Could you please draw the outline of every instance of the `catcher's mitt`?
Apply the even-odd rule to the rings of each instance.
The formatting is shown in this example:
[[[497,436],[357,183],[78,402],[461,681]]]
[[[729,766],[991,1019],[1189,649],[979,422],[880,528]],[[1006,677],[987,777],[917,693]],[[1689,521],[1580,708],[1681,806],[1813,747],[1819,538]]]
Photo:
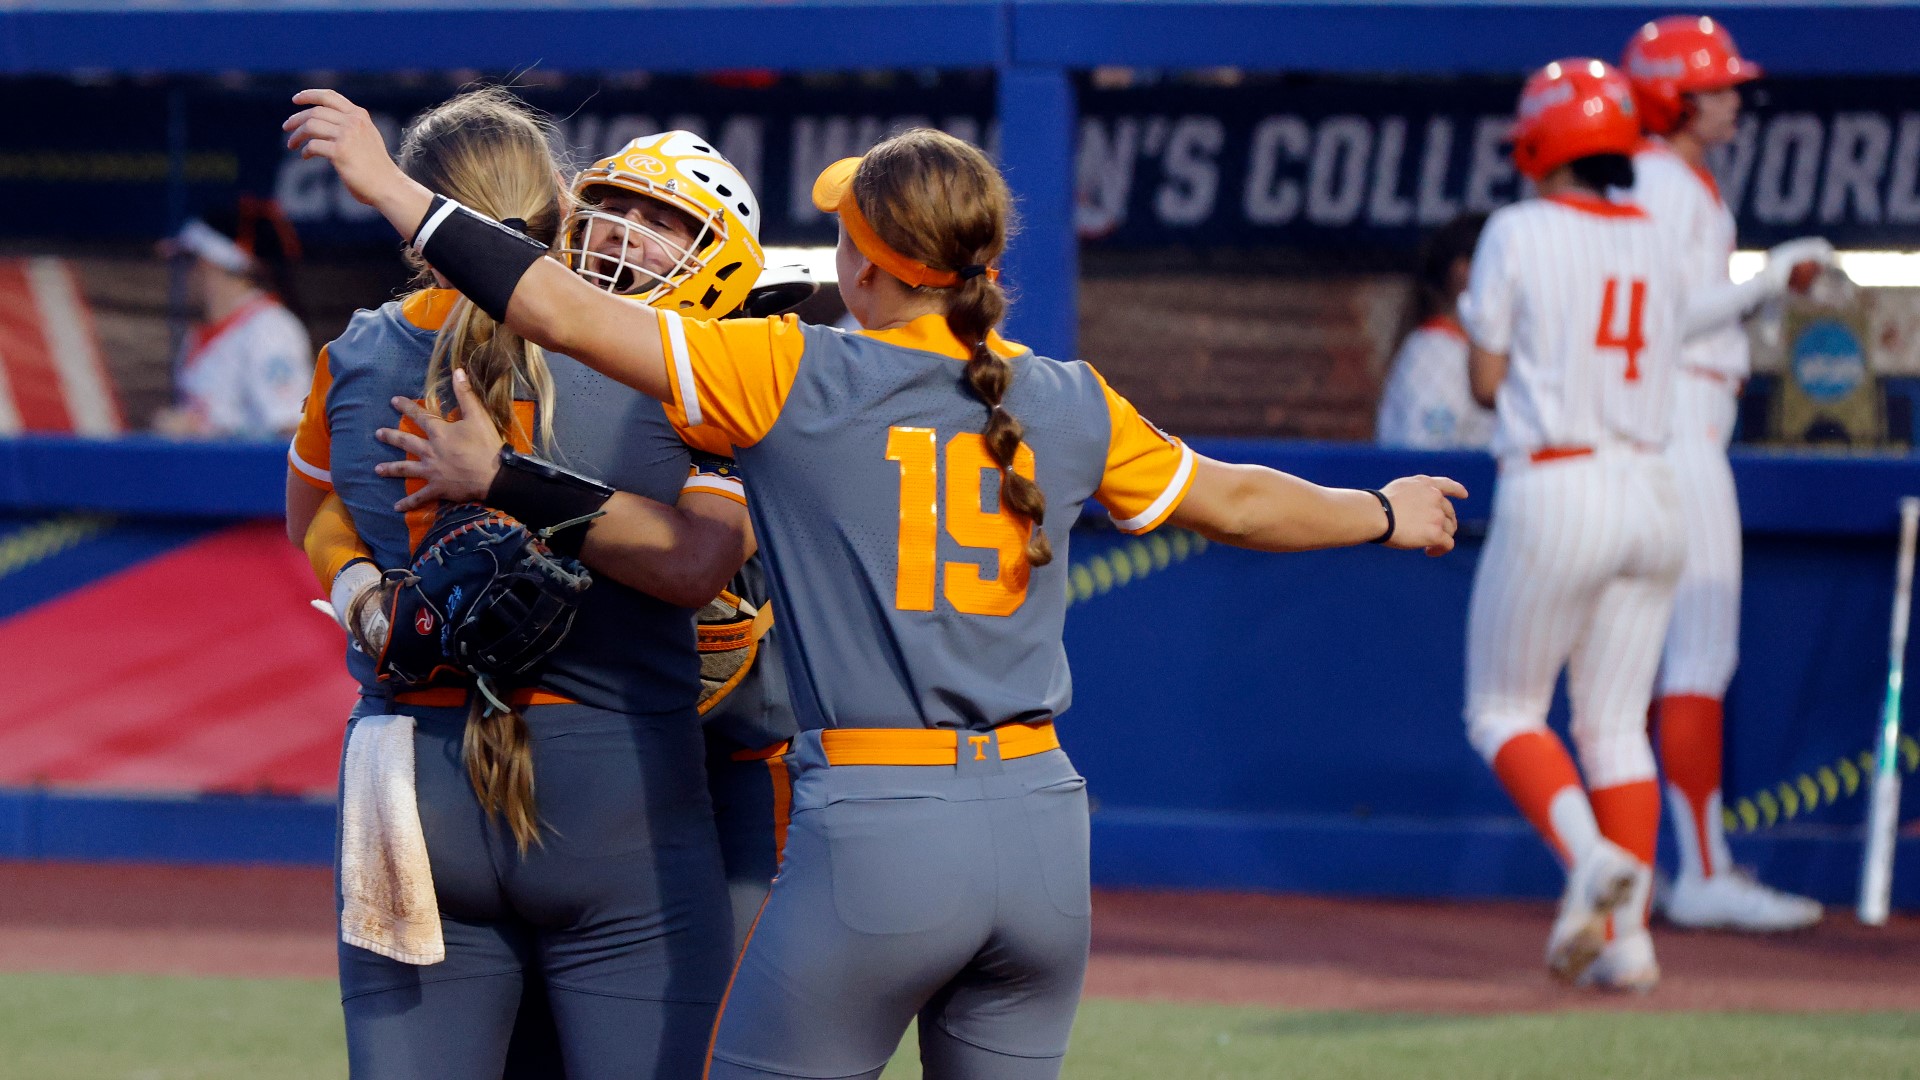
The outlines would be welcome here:
[[[380,595],[390,629],[384,647],[376,651],[378,679],[403,690],[461,682],[472,676],[491,698],[491,682],[522,682],[566,638],[581,598],[593,579],[578,560],[553,554],[544,541],[512,516],[478,504],[462,503],[443,508],[406,571],[389,571]]]

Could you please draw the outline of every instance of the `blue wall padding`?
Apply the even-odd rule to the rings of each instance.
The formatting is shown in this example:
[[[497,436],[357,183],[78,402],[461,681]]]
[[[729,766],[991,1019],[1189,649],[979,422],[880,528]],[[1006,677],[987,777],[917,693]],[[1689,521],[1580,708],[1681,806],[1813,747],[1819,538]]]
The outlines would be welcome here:
[[[1558,872],[1463,737],[1464,617],[1496,473],[1485,455],[1399,453],[1348,445],[1201,441],[1204,453],[1279,466],[1324,484],[1376,485],[1405,472],[1447,472],[1473,488],[1461,549],[1445,559],[1366,548],[1278,557],[1209,546],[1075,597],[1066,626],[1076,697],[1060,728],[1095,800],[1096,875],[1103,883],[1287,889],[1403,895],[1551,895]],[[1920,462],[1895,458],[1829,458],[1741,452],[1734,459],[1748,528],[1741,671],[1729,695],[1728,806],[1754,811],[1771,800],[1770,820],[1739,828],[1734,850],[1776,883],[1836,901],[1852,898],[1865,800],[1860,787],[1791,806],[1778,794],[1807,790],[1870,747],[1884,689],[1897,497],[1920,490]],[[140,527],[164,531],[231,514],[269,515],[279,508],[285,465],[280,447],[181,447],[131,441],[100,446],[30,439],[0,446],[0,508],[75,505],[174,519]],[[272,800],[108,800],[27,792],[0,796],[0,852],[81,857],[325,861],[332,813],[324,805]],[[1070,560],[1082,568],[1143,543],[1091,524],[1075,533]],[[1920,868],[1910,860],[1895,881],[1901,905],[1920,907]],[[1907,819],[1920,815],[1919,781],[1908,784]]]

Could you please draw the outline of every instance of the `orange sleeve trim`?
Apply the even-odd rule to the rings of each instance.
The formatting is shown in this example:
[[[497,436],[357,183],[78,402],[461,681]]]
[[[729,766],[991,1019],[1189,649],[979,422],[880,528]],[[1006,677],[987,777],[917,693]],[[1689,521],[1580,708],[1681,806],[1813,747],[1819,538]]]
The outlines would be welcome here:
[[[1115,519],[1115,525],[1120,531],[1130,534],[1142,534],[1157,528],[1166,521],[1184,500],[1190,489],[1197,471],[1194,467],[1193,452],[1182,443],[1180,447],[1182,458],[1178,472],[1161,497],[1140,517],[1125,520]],[[1139,523],[1142,518],[1146,518],[1145,523]]]
[[[1094,497],[1110,510],[1116,528],[1131,534],[1148,532],[1165,521],[1183,500],[1192,483],[1195,467],[1194,454],[1185,444],[1148,423],[1128,401],[1112,389],[1096,370],[1089,368],[1103,391],[1111,426],[1109,446],[1103,477]]]
[[[330,431],[327,416],[327,399],[331,386],[331,366],[328,346],[323,346],[317,355],[310,387],[299,421],[289,447],[289,466],[306,480],[323,490],[331,490],[330,461]]]
[[[331,493],[334,489],[330,479],[330,473],[323,470],[316,470],[301,459],[296,452],[290,449],[288,457],[291,474],[307,484],[323,492]]]
[[[705,321],[689,320],[673,312],[660,312],[663,354],[674,401],[665,404],[668,418],[687,441],[694,442],[688,433],[702,426],[709,426],[735,448],[753,446],[773,428],[791,391],[805,347],[805,336],[795,316]]]

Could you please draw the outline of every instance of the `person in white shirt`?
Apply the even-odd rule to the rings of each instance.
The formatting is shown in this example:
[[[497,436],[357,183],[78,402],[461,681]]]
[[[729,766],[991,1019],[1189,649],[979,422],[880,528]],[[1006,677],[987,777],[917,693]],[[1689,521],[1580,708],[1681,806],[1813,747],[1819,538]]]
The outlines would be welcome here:
[[[155,433],[178,438],[234,438],[265,439],[288,436],[297,425],[312,374],[314,353],[304,324],[265,284],[270,269],[261,258],[202,220],[194,219],[161,246],[164,254],[193,259],[188,279],[190,300],[200,309],[201,319],[186,340],[177,369],[176,404],[157,412],[152,423]]]
[[[1468,342],[1457,318],[1456,304],[1469,279],[1473,250],[1486,220],[1485,214],[1471,213],[1459,215],[1433,233],[1423,245],[1417,282],[1416,323],[1397,349],[1379,406],[1375,436],[1381,446],[1416,449],[1485,449],[1492,437],[1494,413],[1473,400],[1467,373]]]
[[[1682,497],[1686,559],[1664,648],[1656,708],[1659,754],[1678,853],[1678,872],[1661,901],[1664,915],[1679,926],[1775,932],[1811,926],[1822,917],[1818,902],[1765,887],[1732,866],[1722,819],[1723,700],[1737,663],[1742,553],[1741,525],[1733,477],[1726,455],[1742,386],[1749,373],[1748,339],[1740,321],[1745,312],[1786,292],[1796,266],[1832,262],[1832,246],[1818,238],[1790,241],[1772,251],[1765,270],[1741,285],[1730,282],[1728,260],[1735,247],[1735,220],[1707,166],[1707,151],[1735,139],[1741,104],[1739,86],[1760,76],[1759,66],[1741,57],[1726,29],[1705,16],[1676,16],[1648,23],[1629,41],[1621,64],[1631,83],[1647,140],[1635,157],[1633,198],[1674,241],[1688,289],[1685,335],[1675,393],[1674,432],[1667,451]]]
[[[1609,188],[1630,186],[1640,130],[1627,80],[1600,60],[1581,58],[1550,63],[1525,84],[1513,135],[1515,163],[1539,194],[1493,213],[1481,235],[1459,316],[1472,344],[1469,367],[1475,397],[1498,414],[1492,448],[1501,468],[1490,530],[1473,583],[1468,626],[1466,720],[1469,740],[1567,869],[1567,882],[1546,951],[1549,970],[1563,981],[1609,989],[1649,990],[1660,978],[1645,920],[1661,801],[1645,719],[1684,552],[1679,496],[1666,457],[1684,297],[1672,246],[1643,210],[1603,196]],[[1561,669],[1567,672],[1572,736],[1581,769],[1545,721]]]

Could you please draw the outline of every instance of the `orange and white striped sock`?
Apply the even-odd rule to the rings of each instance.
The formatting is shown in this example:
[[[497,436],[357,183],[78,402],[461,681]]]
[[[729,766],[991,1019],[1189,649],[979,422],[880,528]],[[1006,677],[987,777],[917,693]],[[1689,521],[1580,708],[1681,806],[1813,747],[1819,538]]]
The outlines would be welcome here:
[[[1501,744],[1492,761],[1493,772],[1520,811],[1567,866],[1585,854],[1600,833],[1573,760],[1559,737],[1545,727],[1522,732]]]
[[[1720,825],[1723,746],[1723,705],[1719,699],[1702,695],[1670,695],[1659,699],[1657,736],[1660,761],[1675,819],[1680,874],[1707,877],[1724,869],[1724,843]]]

